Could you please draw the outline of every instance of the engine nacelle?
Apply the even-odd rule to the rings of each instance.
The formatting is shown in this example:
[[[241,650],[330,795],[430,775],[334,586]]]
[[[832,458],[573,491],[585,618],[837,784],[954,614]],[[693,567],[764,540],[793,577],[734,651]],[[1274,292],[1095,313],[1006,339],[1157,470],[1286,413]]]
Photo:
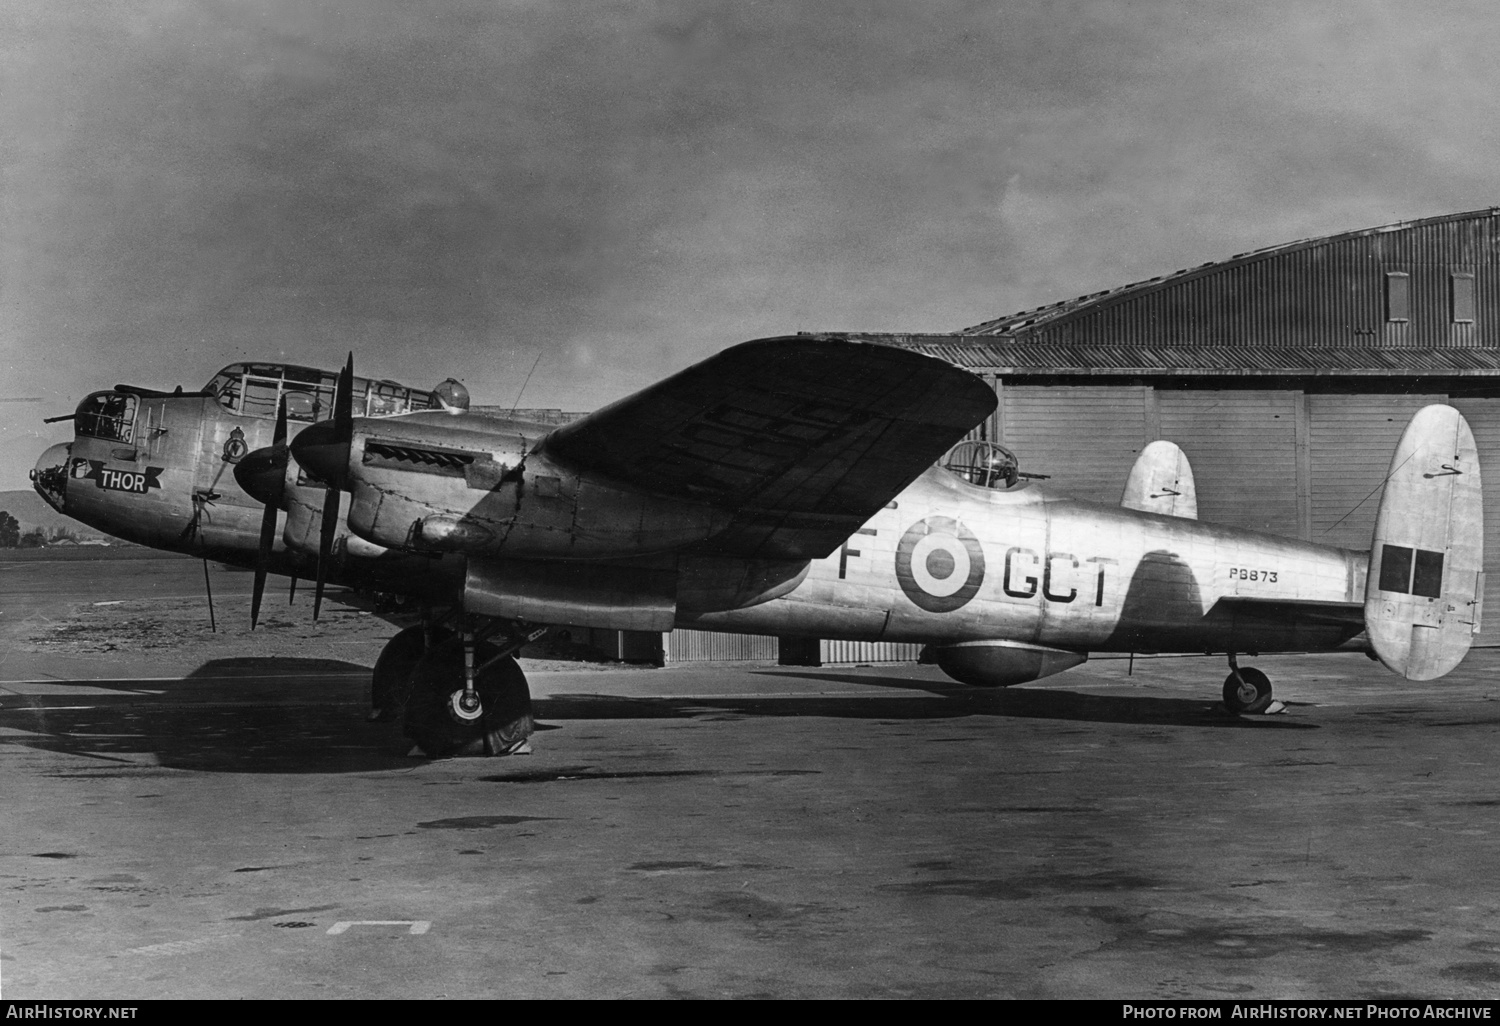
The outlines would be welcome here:
[[[462,608],[471,613],[543,624],[626,630],[662,632],[671,630],[675,622],[677,577],[676,570],[579,562],[468,558]]]
[[[573,473],[533,454],[514,467],[486,455],[429,446],[426,450],[370,440],[353,482],[348,518],[350,530],[373,543],[397,549],[462,552],[472,556],[541,559],[594,559],[639,556],[667,551],[707,539],[727,527],[733,517],[728,511],[644,492],[594,475]],[[420,472],[403,465],[426,466]]]
[[[929,648],[924,655],[924,661],[935,661],[945,674],[959,682],[980,687],[1002,687],[1029,682],[1061,672],[1085,662],[1089,656],[1085,653],[1002,640],[986,640]]]

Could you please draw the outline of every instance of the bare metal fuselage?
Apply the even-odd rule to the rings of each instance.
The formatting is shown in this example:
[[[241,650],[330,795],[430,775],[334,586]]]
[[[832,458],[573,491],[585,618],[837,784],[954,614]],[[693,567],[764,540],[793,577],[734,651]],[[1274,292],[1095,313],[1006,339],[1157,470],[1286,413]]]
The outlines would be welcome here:
[[[644,568],[658,612],[648,617],[563,590],[540,608],[557,609],[560,623],[657,629],[679,626],[732,632],[945,644],[997,639],[1075,651],[1268,651],[1333,648],[1359,632],[1348,620],[1267,615],[1267,603],[1339,605],[1363,601],[1368,558],[1360,553],[1230,528],[1053,497],[1033,483],[1002,491],[980,488],[936,467],[924,473],[832,554],[809,564],[661,553]],[[48,452],[39,465],[66,468],[66,513],[129,541],[253,566],[262,507],[235,483],[232,456],[271,444],[270,420],[227,414],[212,397],[142,397],[130,441],[84,436]],[[556,528],[579,522],[578,508],[621,524],[620,538],[641,547],[642,503],[666,501],[643,492],[623,511],[605,494],[585,503],[587,480],[575,487],[560,473],[556,499],[534,483],[525,501],[505,500],[507,482],[397,473],[380,514],[388,517],[391,494],[409,505],[391,534],[371,537],[358,494],[351,515],[363,540],[391,546],[423,512],[446,511],[495,535],[492,567],[468,560],[468,600],[477,600],[516,575],[501,565],[517,557],[532,576],[558,577],[555,546],[536,545],[535,536],[567,534],[575,549],[583,536]],[[463,556],[393,550],[375,558],[342,558],[334,576],[353,584],[425,595],[459,594],[465,589]],[[307,574],[324,490],[311,485],[292,488],[287,535],[300,543],[290,550],[277,532],[272,572]],[[409,422],[457,444],[472,430],[494,430],[477,421],[420,415],[372,423],[371,431],[393,434]],[[485,438],[499,469],[524,458],[539,432],[510,446]],[[691,534],[712,535],[712,518],[691,509]],[[545,462],[526,461],[526,480],[544,484]],[[571,499],[567,516],[551,515],[549,505]],[[1258,599],[1255,610],[1221,599]],[[575,575],[586,586],[604,572]],[[563,561],[581,569],[589,560]]]
[[[975,487],[936,467],[926,472],[830,557],[814,561],[802,582],[783,596],[742,609],[695,613],[679,610],[679,626],[724,631],[941,644],[998,639],[1079,651],[1272,651],[1333,648],[1359,632],[1358,624],[1273,615],[1278,603],[1289,609],[1363,602],[1367,554],[1220,526],[1053,497],[1033,483],[1002,491]]]

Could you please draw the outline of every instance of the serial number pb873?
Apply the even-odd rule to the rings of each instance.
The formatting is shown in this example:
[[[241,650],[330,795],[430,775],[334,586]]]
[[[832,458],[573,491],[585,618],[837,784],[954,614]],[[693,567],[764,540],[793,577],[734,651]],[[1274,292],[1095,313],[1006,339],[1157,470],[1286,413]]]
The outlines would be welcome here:
[[[1277,579],[1277,571],[1257,568],[1231,567],[1229,571],[1229,579],[1237,580],[1275,583]]]

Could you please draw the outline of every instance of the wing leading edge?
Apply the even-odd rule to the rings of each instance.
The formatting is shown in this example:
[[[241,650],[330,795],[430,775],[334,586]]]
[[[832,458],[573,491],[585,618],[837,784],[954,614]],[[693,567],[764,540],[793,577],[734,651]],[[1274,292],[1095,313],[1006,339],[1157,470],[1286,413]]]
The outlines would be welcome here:
[[[738,345],[550,434],[543,445],[548,456],[672,497],[733,510],[732,526],[708,543],[714,552],[758,558],[803,559],[825,557],[995,408],[997,396],[980,378],[940,360],[884,344],[815,336],[760,339]]]

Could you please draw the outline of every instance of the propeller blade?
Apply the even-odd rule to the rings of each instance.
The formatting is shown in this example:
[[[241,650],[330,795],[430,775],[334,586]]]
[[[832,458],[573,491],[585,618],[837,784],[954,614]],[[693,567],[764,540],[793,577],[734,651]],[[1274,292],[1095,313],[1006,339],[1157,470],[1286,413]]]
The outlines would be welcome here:
[[[267,578],[268,566],[273,546],[277,522],[277,507],[269,504],[264,508],[261,528],[257,561],[254,574],[251,609],[251,627],[253,632],[257,625]]]
[[[352,397],[353,364],[351,352],[348,362],[339,373],[336,385],[332,418],[307,426],[290,445],[291,455],[301,467],[330,487],[341,489],[347,487],[350,452],[353,436]]]
[[[347,485],[348,465],[353,434],[352,412],[353,404],[353,355],[351,351],[336,381],[331,440],[324,448],[326,469],[332,472],[324,478],[328,485],[324,503],[314,602],[313,620],[318,620],[339,520],[340,490]]]
[[[235,478],[247,492],[264,503],[258,550],[253,582],[251,610],[251,631],[257,628],[275,537],[278,510],[284,495],[284,479],[288,460],[286,403],[284,396],[279,405],[271,446],[248,454],[235,468]]]
[[[332,550],[338,526],[341,492],[335,487],[330,486],[325,495],[319,553],[318,557],[313,616],[315,622],[319,617],[320,609],[332,556]]]
[[[233,473],[236,481],[244,491],[267,506],[281,507],[283,501],[285,472],[288,464],[286,405],[284,399],[279,405],[272,445],[248,452],[234,467]]]
[[[351,442],[353,431],[352,419],[353,397],[353,355],[351,351],[348,355],[345,367],[340,372],[336,382],[333,418],[336,440],[347,446]]]
[[[300,467],[326,486],[323,508],[315,585],[313,619],[318,620],[333,557],[333,549],[339,525],[341,490],[348,487],[353,432],[353,355],[351,351],[336,380],[332,419],[308,425],[288,446],[290,454]]]

